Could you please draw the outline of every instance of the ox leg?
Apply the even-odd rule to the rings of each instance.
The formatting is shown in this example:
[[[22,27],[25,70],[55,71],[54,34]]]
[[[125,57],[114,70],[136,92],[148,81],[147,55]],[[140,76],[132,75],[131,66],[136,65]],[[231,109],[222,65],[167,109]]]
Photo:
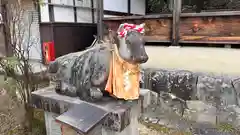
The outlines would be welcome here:
[[[100,89],[96,87],[93,87],[91,82],[90,79],[91,78],[89,74],[85,76],[83,80],[83,84],[80,85],[81,87],[82,88],[78,89],[77,94],[81,100],[87,101],[90,102],[94,102],[102,98],[103,95]]]
[[[98,100],[102,98],[103,96],[103,94],[100,89],[101,88],[93,87],[91,88],[90,89],[90,97],[94,100]]]
[[[82,91],[77,91],[77,94],[80,99],[86,101],[90,102],[94,102],[100,100],[103,96],[103,95],[99,88],[93,87],[92,88],[86,89]]]
[[[58,79],[55,83],[55,89],[56,93],[61,94],[61,81],[59,80]]]
[[[56,84],[55,89],[56,93],[63,95],[69,96],[72,97],[76,97],[77,96],[76,92],[76,88],[73,86],[72,86],[69,84],[63,81],[59,81],[61,80],[57,81],[56,80]]]

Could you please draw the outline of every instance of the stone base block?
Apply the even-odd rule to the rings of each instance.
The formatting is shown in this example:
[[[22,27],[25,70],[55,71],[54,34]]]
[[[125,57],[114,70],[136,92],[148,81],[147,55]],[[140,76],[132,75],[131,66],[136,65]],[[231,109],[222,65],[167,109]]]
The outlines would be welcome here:
[[[140,115],[141,111],[142,101],[144,102],[144,107],[146,107],[153,102],[152,101],[151,94],[146,89],[145,92],[140,92],[142,93],[146,93],[146,95],[142,94],[140,100],[130,101],[117,100],[112,98],[105,98],[101,101],[96,103],[91,103],[83,101],[77,98],[60,95],[55,92],[53,87],[49,87],[47,88],[41,89],[32,93],[32,106],[39,109],[43,109],[47,113],[52,113],[57,115],[55,119],[63,125],[70,127],[79,134],[83,134],[86,135],[90,134],[92,135],[96,128],[100,128],[102,132],[100,133],[103,135],[124,135],[126,134],[133,135],[131,134],[138,135],[138,119]]]

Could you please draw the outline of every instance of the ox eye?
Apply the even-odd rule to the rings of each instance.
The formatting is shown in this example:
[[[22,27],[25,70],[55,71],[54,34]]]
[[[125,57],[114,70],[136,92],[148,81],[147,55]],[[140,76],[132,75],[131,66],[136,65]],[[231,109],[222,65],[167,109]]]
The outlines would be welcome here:
[[[131,44],[129,40],[126,40],[127,48],[130,49]]]

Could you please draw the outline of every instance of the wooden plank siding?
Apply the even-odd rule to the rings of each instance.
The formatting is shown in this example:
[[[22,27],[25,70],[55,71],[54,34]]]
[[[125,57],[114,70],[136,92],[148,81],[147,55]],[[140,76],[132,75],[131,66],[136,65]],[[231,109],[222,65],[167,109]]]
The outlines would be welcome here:
[[[180,39],[179,43],[198,43],[221,44],[240,44],[240,14],[233,14],[232,16],[230,11],[228,16],[226,12],[224,12],[224,15],[220,15],[216,14],[216,16],[212,13],[207,14],[207,13],[182,13],[180,20],[180,29],[179,31]],[[159,15],[151,16],[134,17],[131,20],[130,17],[123,18],[119,18],[105,19],[104,23],[106,23],[112,30],[116,30],[120,23],[134,23],[138,24],[141,23],[145,23],[145,37],[148,42],[171,42],[172,20],[171,15],[162,15],[164,16]],[[204,16],[199,15],[201,14]]]
[[[105,24],[108,25],[109,28],[115,31],[116,31],[120,24],[123,23],[132,23],[136,24],[145,23],[145,36],[146,40],[151,41],[155,41],[170,42],[170,38],[171,32],[172,21],[169,19],[150,19],[148,20],[132,20],[114,21],[104,21]]]
[[[224,43],[236,44],[240,44],[240,16],[225,16],[221,17],[201,17],[185,18],[181,18],[180,31],[180,41],[185,42],[200,42],[205,43],[209,42]]]

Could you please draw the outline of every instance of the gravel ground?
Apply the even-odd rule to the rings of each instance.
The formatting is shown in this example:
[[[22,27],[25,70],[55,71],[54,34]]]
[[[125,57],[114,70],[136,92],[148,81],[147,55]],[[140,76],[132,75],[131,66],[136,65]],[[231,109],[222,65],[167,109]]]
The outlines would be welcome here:
[[[240,58],[240,49],[214,48],[192,47],[183,47],[179,48],[175,47],[166,47],[146,46],[146,51],[149,56],[149,58],[148,62],[142,65],[143,67],[152,68],[166,68],[181,69],[200,72],[210,72],[227,74],[236,75],[240,75],[240,71],[239,69],[240,65],[240,61],[235,58]]]

